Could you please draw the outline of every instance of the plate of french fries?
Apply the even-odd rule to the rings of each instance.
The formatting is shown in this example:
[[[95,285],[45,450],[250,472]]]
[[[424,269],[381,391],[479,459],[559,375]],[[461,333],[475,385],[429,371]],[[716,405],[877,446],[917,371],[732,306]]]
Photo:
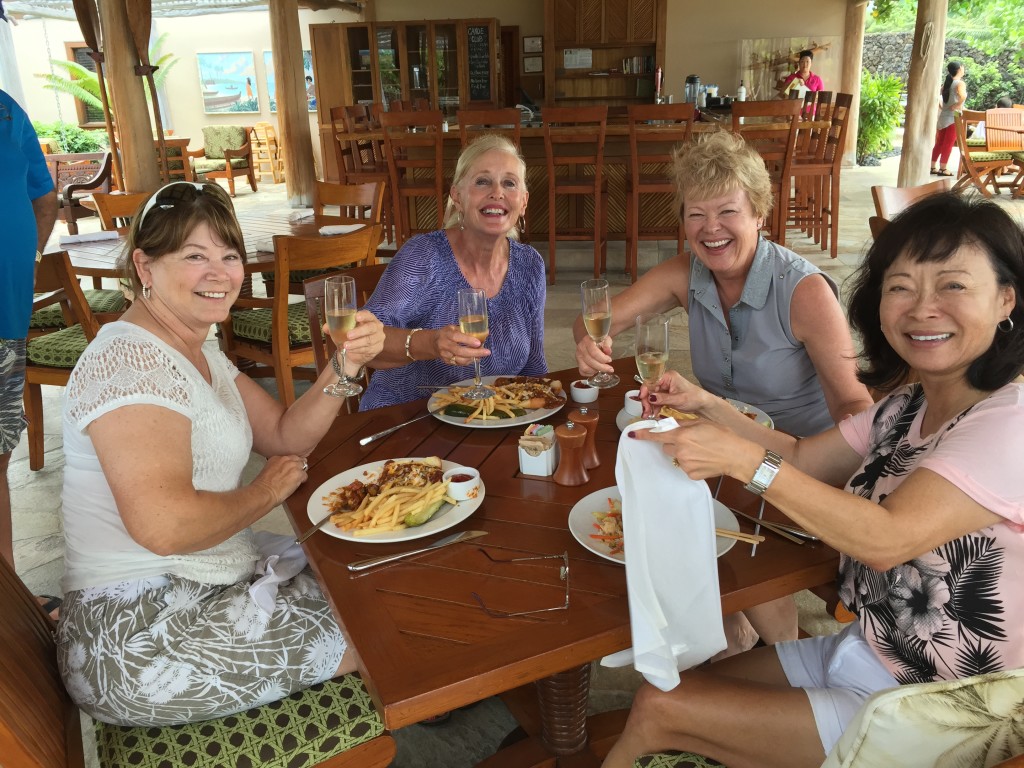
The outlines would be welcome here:
[[[619,563],[625,563],[621,514],[621,496],[617,487],[613,486],[592,493],[582,498],[571,510],[568,519],[569,530],[576,540],[587,549],[604,558]],[[712,499],[716,529],[739,534],[740,528],[736,517],[722,502]],[[721,557],[736,544],[736,539],[726,535],[717,535],[716,540],[717,556]]]
[[[434,457],[420,458],[403,458],[367,463],[336,475],[319,486],[310,497],[307,507],[308,518],[315,523],[331,512],[331,520],[321,529],[328,534],[344,540],[371,543],[389,543],[406,541],[428,536],[452,527],[468,518],[481,504],[485,495],[484,483],[481,479],[475,496],[464,501],[456,501],[447,495],[448,482],[442,479],[443,472],[462,465]]]
[[[438,419],[447,423],[470,428],[506,428],[533,423],[549,417],[564,407],[566,396],[560,381],[542,377],[513,377],[483,376],[480,381],[495,390],[495,396],[482,400],[470,400],[464,396],[473,384],[472,379],[457,382],[434,393],[428,402],[428,408]]]

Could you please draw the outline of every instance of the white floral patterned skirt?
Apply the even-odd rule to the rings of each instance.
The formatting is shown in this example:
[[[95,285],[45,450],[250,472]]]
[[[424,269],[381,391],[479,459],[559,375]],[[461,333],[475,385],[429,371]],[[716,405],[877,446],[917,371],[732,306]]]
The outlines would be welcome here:
[[[57,634],[58,658],[65,685],[80,708],[98,721],[126,725],[168,725],[213,719],[283,698],[293,692],[334,677],[347,645],[309,567],[279,587],[272,617],[260,609],[249,594],[250,581],[225,586],[204,584],[175,576],[160,577],[71,592],[64,597]]]

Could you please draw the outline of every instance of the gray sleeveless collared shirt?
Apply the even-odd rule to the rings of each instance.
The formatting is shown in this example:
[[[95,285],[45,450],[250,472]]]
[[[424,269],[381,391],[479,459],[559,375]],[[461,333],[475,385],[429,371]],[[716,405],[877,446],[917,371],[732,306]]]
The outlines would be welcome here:
[[[689,333],[693,371],[701,386],[714,394],[739,400],[762,409],[772,417],[778,429],[797,436],[817,434],[834,425],[816,372],[803,344],[794,337],[790,320],[790,310],[793,293],[800,281],[810,275],[821,274],[838,298],[838,289],[834,281],[809,262],[793,252],[761,237],[738,304],[729,309],[728,327],[711,271],[691,254],[689,290]]]

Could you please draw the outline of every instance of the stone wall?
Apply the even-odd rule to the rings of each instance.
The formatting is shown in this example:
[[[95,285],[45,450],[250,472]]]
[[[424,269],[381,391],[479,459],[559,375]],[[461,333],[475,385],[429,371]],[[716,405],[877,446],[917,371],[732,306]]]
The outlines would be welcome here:
[[[875,75],[895,74],[905,81],[908,73],[913,41],[913,32],[904,33],[874,33],[865,36],[863,55],[863,67]],[[945,45],[944,63],[952,59],[970,58],[979,63],[988,62],[993,57],[961,40],[947,38]],[[1013,57],[1013,51],[1006,51],[996,59],[1004,70]]]

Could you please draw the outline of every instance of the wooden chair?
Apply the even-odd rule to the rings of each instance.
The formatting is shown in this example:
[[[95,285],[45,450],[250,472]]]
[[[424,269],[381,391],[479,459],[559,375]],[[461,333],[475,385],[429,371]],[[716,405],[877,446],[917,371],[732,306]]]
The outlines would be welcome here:
[[[46,154],[45,159],[58,196],[58,217],[66,223],[69,234],[78,234],[77,219],[94,216],[94,212],[84,207],[80,201],[94,192],[110,192],[112,188],[112,156],[110,152],[96,153]]]
[[[261,707],[221,719],[174,727],[125,727],[96,723],[99,768],[120,768],[131,765],[210,765],[214,755],[219,766],[258,765],[276,768],[299,764],[327,768],[384,768],[392,763],[396,750],[357,675],[346,675]],[[59,671],[52,622],[6,560],[0,557],[0,642],[4,650],[0,658],[0,753],[5,768],[85,768],[80,712],[66,691]]]
[[[593,241],[594,274],[597,278],[606,268],[607,246],[607,202],[608,182],[604,174],[604,154],[608,107],[603,105],[590,107],[546,107],[542,113],[548,186],[548,229],[549,249],[548,282],[554,284],[556,276],[556,240]],[[581,197],[578,206],[564,206],[565,217],[559,223],[557,195]],[[589,204],[593,211],[592,224],[585,224],[582,214]],[[561,175],[558,169],[563,169],[567,172]],[[591,170],[589,174],[584,171],[588,166]]]
[[[390,173],[384,150],[383,139],[373,138],[368,135],[365,139],[341,140],[340,134],[369,134],[380,130],[379,113],[367,105],[349,105],[331,108],[330,113],[340,184],[382,183],[386,189],[390,189]],[[396,232],[393,196],[387,191],[381,220],[388,242],[394,242]]]
[[[361,224],[380,227],[385,185],[379,182],[354,185],[343,185],[326,182],[314,181],[314,216],[317,226]],[[325,270],[292,270],[289,279],[288,292],[293,295],[302,295],[304,280],[322,274]],[[275,293],[275,272],[261,272],[268,297]],[[366,258],[368,264],[375,264],[378,241]],[[328,208],[337,209],[336,213],[326,214],[324,210]]]
[[[953,191],[959,191],[973,185],[986,197],[992,197],[992,192],[988,189],[988,185],[996,185],[1002,169],[1012,163],[1013,157],[1007,152],[992,152],[985,150],[977,151],[967,144],[967,126],[985,120],[985,113],[971,110],[963,110],[963,113],[954,113],[957,146],[961,153],[959,177],[953,187]]]
[[[785,245],[785,226],[788,215],[790,187],[797,134],[804,104],[802,99],[734,102],[732,106],[733,132],[740,135],[760,153],[771,176],[775,203],[768,224],[771,239],[781,245]]]
[[[255,166],[255,172],[262,182],[263,175],[270,174],[274,184],[284,181],[284,170],[280,144],[273,125],[268,122],[259,122],[253,128],[251,134],[253,162]]]
[[[194,173],[197,177],[205,175],[206,179],[227,179],[230,196],[235,197],[235,177],[242,176],[246,177],[253,192],[257,192],[257,186],[252,148],[251,128],[243,126],[219,125],[203,127],[203,148],[186,153],[191,160]]]
[[[189,139],[181,137],[165,137],[164,145],[165,149],[164,155],[162,157],[158,140],[154,142],[158,164],[161,170],[161,175],[165,182],[181,181],[194,182],[194,177],[191,163],[188,156],[188,149]]]
[[[88,344],[95,338],[100,326],[86,300],[67,253],[59,251],[45,254],[36,268],[33,312],[59,304],[65,320],[65,328],[31,338],[27,343],[25,378],[23,401],[28,426],[29,466],[34,471],[44,467],[44,429],[41,385],[65,386],[76,363]]]
[[[397,230],[397,242],[400,247],[412,234],[434,230],[444,226],[445,188],[442,122],[443,116],[439,110],[393,111],[381,114],[381,126],[384,132],[385,152],[389,169],[389,182],[392,192]],[[427,200],[422,209],[428,210],[432,199],[437,225],[423,228],[414,225],[419,223],[421,207],[415,204],[416,198]]]
[[[953,179],[946,177],[920,185],[907,187],[871,186],[871,192],[877,217],[889,220],[918,200],[931,195],[949,191],[953,185]]]
[[[328,277],[343,275],[351,276],[355,280],[357,293],[357,306],[361,307],[365,305],[373,294],[387,266],[386,263],[355,267],[309,278],[303,282],[303,286],[316,370],[318,374],[324,370],[335,353],[336,347],[331,337],[323,333],[323,326],[326,321],[322,308],[325,294],[325,282]],[[358,409],[359,395],[345,403],[349,413]],[[368,367],[365,376],[365,384],[368,384],[372,372]]]
[[[829,247],[831,259],[838,258],[838,231],[840,208],[840,185],[843,148],[845,144],[853,98],[851,94],[838,93],[830,111],[829,128],[811,130],[821,132],[812,141],[814,156],[810,158],[795,158],[790,166],[790,175],[794,179],[796,191],[793,205],[789,209],[795,224],[804,226],[816,242],[820,242],[822,251]],[[782,189],[788,200],[789,186],[783,182]],[[785,217],[788,212],[784,202],[780,213]]]
[[[465,148],[474,138],[484,133],[497,133],[507,136],[521,152],[521,130],[520,111],[512,106],[511,108],[474,108],[458,110],[456,118],[458,123],[461,147]]]
[[[1012,164],[1004,169],[1014,174],[1013,180],[1008,181],[996,180],[995,185],[997,191],[1006,188],[1010,190],[1013,197],[1018,198],[1024,194],[1024,141],[1024,111],[1012,108],[999,108],[986,110],[986,136],[990,151],[1010,153]]]
[[[294,378],[312,380],[316,378],[315,370],[307,367],[315,361],[307,313],[302,303],[289,304],[289,291],[276,290],[272,297],[240,297],[224,322],[219,323],[222,349],[237,366],[242,360],[255,362],[255,366],[241,365],[245,373],[255,378],[274,376],[277,381],[280,401],[287,407],[295,400]],[[365,262],[374,256],[380,239],[380,225],[372,225],[341,236],[306,238],[279,235],[274,237],[275,257],[275,284],[280,285],[289,283],[288,275],[297,270],[325,270]]]
[[[112,231],[129,225],[131,220],[150,197],[150,193],[94,193],[93,197],[100,220],[102,231]]]
[[[626,268],[632,283],[637,280],[639,240],[658,240],[675,237],[681,250],[686,239],[681,215],[676,202],[676,187],[670,172],[673,151],[676,145],[690,141],[694,116],[694,104],[685,102],[678,104],[646,105],[631,105],[628,109],[630,160],[626,186]],[[640,201],[641,195],[657,195],[645,213],[652,223],[641,229],[640,224],[641,212]]]

